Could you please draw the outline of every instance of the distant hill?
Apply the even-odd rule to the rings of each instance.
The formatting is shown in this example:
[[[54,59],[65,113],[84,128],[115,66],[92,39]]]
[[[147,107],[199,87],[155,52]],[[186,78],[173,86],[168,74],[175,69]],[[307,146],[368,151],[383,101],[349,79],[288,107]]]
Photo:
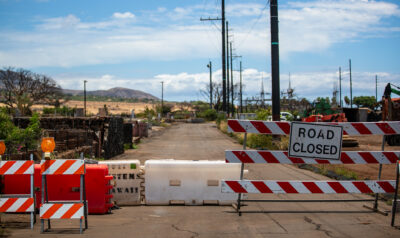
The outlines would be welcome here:
[[[94,96],[111,97],[127,99],[132,99],[136,98],[140,100],[144,99],[153,100],[158,100],[160,99],[148,93],[142,91],[119,87],[116,87],[106,90],[86,91],[87,95]],[[81,96],[85,93],[84,92],[83,90],[75,90],[63,89],[63,93],[68,95],[77,96]]]

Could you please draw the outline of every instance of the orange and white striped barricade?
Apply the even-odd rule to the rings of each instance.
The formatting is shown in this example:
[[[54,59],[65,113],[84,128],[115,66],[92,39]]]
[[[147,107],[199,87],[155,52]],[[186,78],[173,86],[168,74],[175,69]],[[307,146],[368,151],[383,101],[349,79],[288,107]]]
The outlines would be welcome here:
[[[233,193],[238,193],[237,211],[241,216],[240,207],[242,201],[253,202],[265,201],[266,202],[289,202],[293,201],[300,202],[326,202],[341,201],[348,202],[375,201],[372,210],[378,212],[378,193],[395,193],[395,181],[380,181],[381,175],[382,164],[396,164],[400,157],[400,151],[384,151],[385,136],[388,135],[400,134],[400,121],[382,122],[378,122],[314,123],[319,124],[340,125],[343,129],[343,134],[348,135],[383,135],[382,147],[382,151],[341,151],[339,160],[334,160],[306,157],[290,157],[287,151],[270,151],[246,150],[246,145],[247,133],[278,135],[286,135],[290,134],[291,128],[291,122],[285,122],[263,121],[253,120],[228,120],[228,132],[244,133],[243,150],[229,150],[225,151],[226,163],[241,163],[242,165],[240,180],[234,181],[222,181],[221,186],[222,192]],[[243,180],[243,173],[244,163],[269,164],[349,164],[380,164],[379,171],[378,180],[374,181],[279,181],[271,180],[266,181],[260,180],[256,181]],[[241,193],[352,193],[376,193],[375,199],[368,199],[356,200],[352,199],[340,200],[241,200]]]
[[[30,225],[32,230],[36,221],[35,210],[34,183],[34,165],[33,156],[31,153],[30,160],[26,161],[0,161],[0,175],[30,175],[30,194],[0,194],[0,213],[30,213],[31,217]]]
[[[399,185],[400,167],[400,160],[399,160],[396,167],[396,178],[395,189],[394,198],[392,206],[392,212],[391,225],[392,227],[394,226],[396,211],[397,213],[397,202]]]
[[[85,161],[82,159],[70,160],[58,159],[56,160],[42,160],[41,163],[42,187],[42,198],[40,210],[41,228],[41,233],[45,232],[44,225],[44,220],[48,220],[48,229],[51,229],[50,219],[80,219],[80,234],[83,230],[82,225],[83,218],[85,221],[85,229],[88,229],[87,218],[87,204],[86,200],[85,177]],[[80,201],[49,201],[47,186],[47,175],[80,175]]]

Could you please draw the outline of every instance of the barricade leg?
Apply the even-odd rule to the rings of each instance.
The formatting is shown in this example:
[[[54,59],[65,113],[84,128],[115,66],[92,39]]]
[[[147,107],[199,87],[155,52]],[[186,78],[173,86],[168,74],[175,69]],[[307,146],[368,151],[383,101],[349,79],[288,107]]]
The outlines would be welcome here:
[[[45,186],[45,180],[46,176],[44,175],[42,175],[42,181],[41,196],[42,194],[41,199],[41,204],[44,204],[44,198],[45,190],[44,192]],[[44,233],[44,219],[40,219],[41,223],[41,233]]]
[[[85,175],[81,175],[81,201],[82,199],[82,195],[83,195],[84,213],[85,225],[85,229],[88,229],[88,224],[87,220],[88,212],[87,203],[86,192]],[[80,155],[80,157],[83,161],[84,160],[84,156],[83,151]]]
[[[88,215],[88,210],[86,194],[86,189],[85,178],[83,174],[83,196],[84,202],[83,200],[84,206],[84,213],[85,225],[85,229],[88,229],[88,223],[87,219]]]
[[[47,187],[48,189],[47,183],[47,179],[45,174],[45,177],[44,182],[46,191],[45,194],[45,201],[47,204],[49,200],[48,199],[48,194]],[[50,219],[47,219],[48,227],[48,229],[51,229],[51,224]]]
[[[373,207],[370,207],[366,205],[363,205],[363,207],[364,207],[380,214],[387,216],[388,214],[387,212],[379,210],[378,207],[379,194],[377,193],[376,192]],[[383,135],[381,147],[381,148],[382,153],[385,149],[386,135]],[[381,179],[382,169],[382,164],[379,164],[378,179],[379,180]]]
[[[31,190],[30,192],[31,198],[34,198],[34,176],[33,171],[32,174],[30,176],[30,180]],[[33,208],[33,212],[31,212],[31,228],[32,230],[35,222],[36,222],[35,209],[35,199],[34,199]],[[33,154],[30,154],[30,160],[33,161]]]
[[[239,193],[238,195],[237,206],[237,211],[239,216],[243,215],[242,214],[240,210],[241,206],[241,195],[243,194]],[[243,150],[246,150],[247,142],[247,133],[244,134],[243,146]],[[244,179],[243,178],[244,167],[244,163],[241,163],[240,180]]]
[[[80,218],[80,234],[84,233],[83,232],[82,225],[82,218]]]
[[[399,175],[400,159],[396,165],[396,186],[395,190],[394,199],[392,206],[392,211],[391,226],[393,227],[394,225],[396,212],[397,210],[397,198],[398,194],[399,180]]]

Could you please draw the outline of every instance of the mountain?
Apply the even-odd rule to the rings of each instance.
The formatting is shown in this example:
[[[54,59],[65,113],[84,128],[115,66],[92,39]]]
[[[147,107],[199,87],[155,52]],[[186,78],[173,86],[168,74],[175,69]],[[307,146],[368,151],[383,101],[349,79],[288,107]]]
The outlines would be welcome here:
[[[160,99],[148,93],[142,91],[119,87],[116,87],[106,90],[86,91],[87,95],[111,97],[128,99],[131,98],[155,100],[159,100]],[[84,90],[75,90],[63,89],[63,93],[69,95],[75,96],[84,94]]]

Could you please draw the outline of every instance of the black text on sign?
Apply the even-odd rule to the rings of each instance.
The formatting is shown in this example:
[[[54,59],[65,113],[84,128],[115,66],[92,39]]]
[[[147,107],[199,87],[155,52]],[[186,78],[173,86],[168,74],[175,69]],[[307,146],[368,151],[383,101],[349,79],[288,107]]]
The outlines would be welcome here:
[[[343,128],[341,126],[333,125],[317,124],[309,123],[291,122],[291,128],[289,148],[289,156],[294,157],[318,158],[325,159],[333,159],[338,160],[340,158],[342,139]]]

